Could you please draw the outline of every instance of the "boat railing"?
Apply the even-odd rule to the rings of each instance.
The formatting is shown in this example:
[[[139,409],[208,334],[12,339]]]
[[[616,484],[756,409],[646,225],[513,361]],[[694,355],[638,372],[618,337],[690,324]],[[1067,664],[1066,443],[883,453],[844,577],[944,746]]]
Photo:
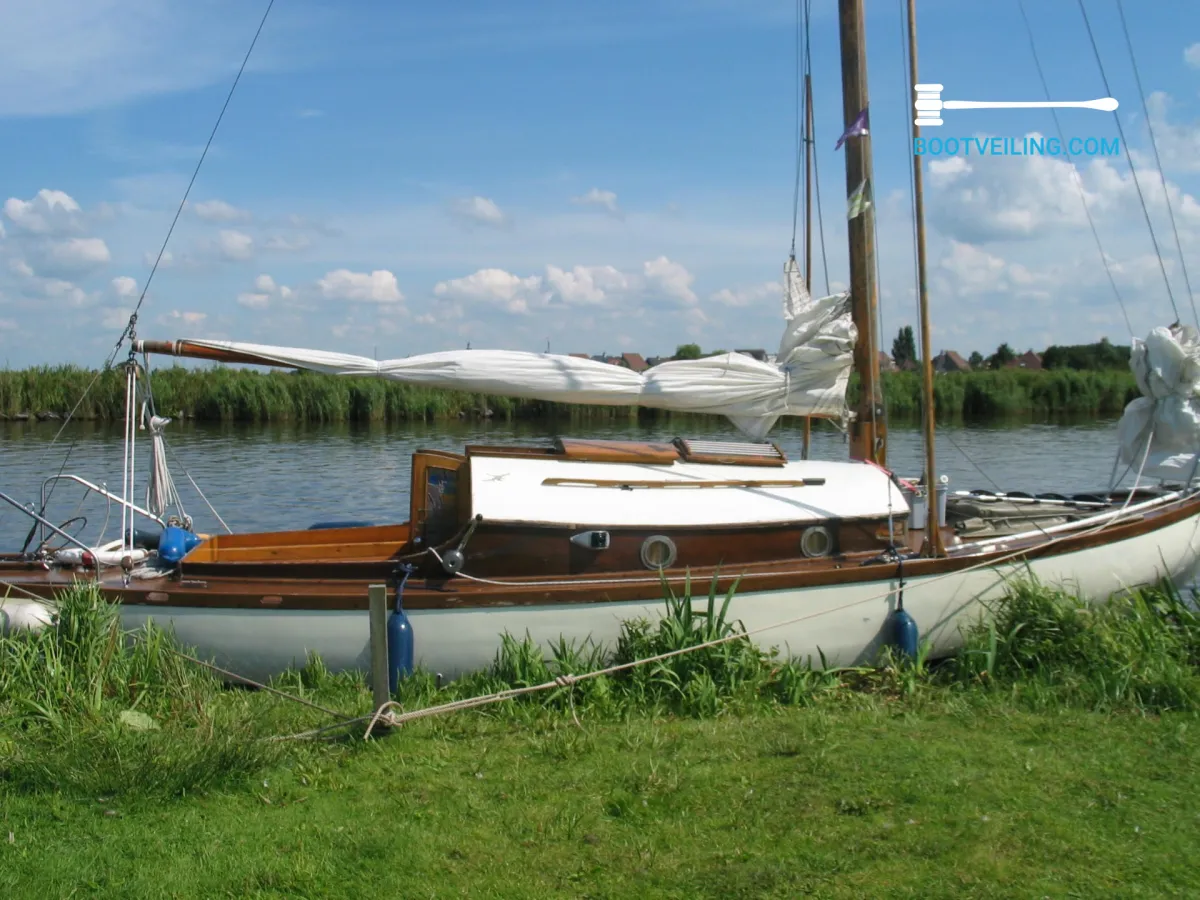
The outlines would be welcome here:
[[[153,521],[164,528],[166,524],[162,518],[108,490],[104,487],[93,483],[75,474],[59,474],[48,477],[43,481],[41,489],[41,509],[45,510],[47,503],[47,489],[51,484],[62,480],[74,482],[83,486],[90,492],[96,493],[140,515]],[[44,541],[46,537],[45,530],[45,521],[42,519],[42,530],[39,538]],[[84,499],[88,496],[85,492]],[[24,507],[19,507],[28,512]]]
[[[49,521],[39,514],[0,490],[0,499],[32,518],[40,525],[43,543],[45,539],[46,528],[48,529],[86,552],[90,552],[91,548],[74,536]]]

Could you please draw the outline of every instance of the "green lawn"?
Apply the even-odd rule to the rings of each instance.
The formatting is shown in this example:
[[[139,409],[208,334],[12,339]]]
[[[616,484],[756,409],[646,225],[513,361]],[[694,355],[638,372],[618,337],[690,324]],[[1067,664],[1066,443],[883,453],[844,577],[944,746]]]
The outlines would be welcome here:
[[[628,624],[612,659],[642,658],[730,634],[727,644],[478,710],[422,720],[365,743],[359,730],[319,741],[272,741],[329,722],[327,715],[268,693],[231,689],[181,659],[168,636],[151,629],[126,642],[116,612],[85,586],[61,597],[56,629],[0,641],[0,900],[22,897],[748,897],[995,897],[1200,896],[1200,616],[1194,602],[1169,589],[1141,591],[1090,612],[1062,593],[1017,584],[958,660],[939,667],[884,659],[882,668],[817,672],[765,656],[743,639],[713,597],[704,610],[672,598],[659,625]],[[406,680],[398,698],[411,709],[596,668],[602,657],[564,644],[548,662],[530,641],[506,640],[492,669],[439,689],[428,675]],[[351,717],[371,709],[361,677],[331,674],[316,661],[276,683]]]
[[[365,748],[272,770],[248,788],[179,799],[68,798],[47,794],[0,794],[0,838],[0,896],[291,897],[538,897],[1053,896],[1195,896],[1200,893],[1200,750],[1194,716],[1019,711],[998,703],[917,703],[784,710],[703,721],[655,718],[576,725],[555,713],[521,724],[471,713],[446,723],[413,725]]]

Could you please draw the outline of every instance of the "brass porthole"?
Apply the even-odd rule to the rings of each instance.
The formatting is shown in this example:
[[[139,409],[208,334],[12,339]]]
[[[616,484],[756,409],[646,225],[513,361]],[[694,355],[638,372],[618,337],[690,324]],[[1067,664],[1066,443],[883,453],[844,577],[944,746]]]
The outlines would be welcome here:
[[[652,535],[643,542],[640,552],[640,557],[643,565],[648,569],[657,570],[671,567],[675,562],[677,555],[677,547],[669,537],[662,535]]]
[[[801,537],[801,550],[806,557],[815,558],[829,556],[833,551],[833,536],[827,527],[818,525],[805,529]]]

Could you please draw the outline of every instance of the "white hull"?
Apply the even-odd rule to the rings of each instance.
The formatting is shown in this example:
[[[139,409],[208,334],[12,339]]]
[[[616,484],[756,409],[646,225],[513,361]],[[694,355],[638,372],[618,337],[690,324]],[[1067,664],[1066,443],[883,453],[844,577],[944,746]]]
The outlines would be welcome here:
[[[1190,580],[1198,562],[1200,515],[1136,537],[1025,563],[906,580],[904,602],[936,657],[954,652],[961,645],[962,629],[977,620],[985,610],[981,602],[1003,595],[1005,580],[1031,573],[1042,583],[1064,586],[1095,602],[1123,589],[1152,584],[1167,575],[1180,585]],[[259,680],[303,662],[309,652],[319,653],[329,669],[370,669],[367,611],[306,611],[127,606],[122,612],[125,627],[137,627],[150,619],[173,628],[180,641],[237,673]],[[831,666],[871,662],[885,639],[884,623],[895,604],[895,578],[884,581],[756,592],[744,583],[729,611],[750,632],[804,616],[803,620],[756,633],[753,639],[763,647],[777,647],[785,656],[816,661],[822,652]],[[418,666],[450,678],[485,667],[494,659],[501,633],[529,634],[545,647],[562,636],[579,639],[589,636],[612,647],[623,620],[661,615],[663,603],[631,602],[409,611]],[[706,598],[707,585],[696,583],[693,592]]]

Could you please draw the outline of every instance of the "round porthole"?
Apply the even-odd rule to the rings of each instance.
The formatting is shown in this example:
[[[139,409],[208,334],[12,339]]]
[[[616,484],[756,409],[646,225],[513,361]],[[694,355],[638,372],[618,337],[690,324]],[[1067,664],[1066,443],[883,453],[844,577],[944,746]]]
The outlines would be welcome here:
[[[804,555],[811,558],[829,556],[833,550],[833,539],[829,530],[823,526],[811,526],[804,531],[801,538],[801,549]]]
[[[673,541],[668,537],[661,535],[654,535],[647,538],[641,546],[640,557],[643,564],[646,568],[654,570],[668,568],[675,562],[677,555],[677,550]]]

